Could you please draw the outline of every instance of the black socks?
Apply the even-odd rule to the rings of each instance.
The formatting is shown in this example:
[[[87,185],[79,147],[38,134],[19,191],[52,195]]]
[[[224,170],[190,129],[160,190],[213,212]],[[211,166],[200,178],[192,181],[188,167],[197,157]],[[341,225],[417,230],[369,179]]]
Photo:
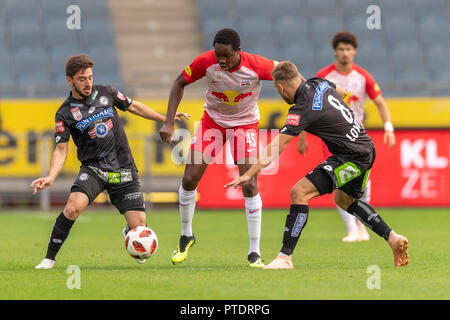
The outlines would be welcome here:
[[[287,255],[292,255],[298,241],[300,235],[303,229],[306,224],[308,217],[309,209],[308,205],[297,205],[295,204],[290,206],[290,213],[287,215],[283,240],[283,246],[280,252]]]
[[[67,219],[62,212],[57,218],[53,226],[48,247],[46,258],[53,260],[55,260],[55,258],[62,245],[68,236],[73,225],[74,221]]]
[[[392,230],[375,211],[374,208],[367,203],[359,200],[355,200],[348,208],[347,212],[353,215],[358,218],[361,222],[373,231],[378,235],[386,240],[388,240],[389,235]]]

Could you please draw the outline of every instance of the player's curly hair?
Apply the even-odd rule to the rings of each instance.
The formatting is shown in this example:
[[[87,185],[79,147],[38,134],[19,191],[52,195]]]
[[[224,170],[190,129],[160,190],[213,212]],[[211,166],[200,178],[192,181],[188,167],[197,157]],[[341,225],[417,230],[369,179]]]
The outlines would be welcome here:
[[[236,51],[241,48],[240,47],[240,37],[238,33],[234,30],[230,28],[226,28],[218,31],[214,37],[213,46],[217,43],[223,44],[226,45],[232,45],[233,50]]]
[[[86,69],[91,68],[94,66],[94,62],[92,61],[90,57],[84,54],[80,54],[78,55],[72,56],[67,59],[65,63],[65,66],[66,76],[73,78],[74,75],[81,70],[85,70]]]
[[[358,45],[358,41],[356,35],[350,31],[348,31],[344,30],[344,31],[337,32],[333,37],[331,42],[333,49],[336,49],[339,43],[349,44],[353,46],[356,49]]]

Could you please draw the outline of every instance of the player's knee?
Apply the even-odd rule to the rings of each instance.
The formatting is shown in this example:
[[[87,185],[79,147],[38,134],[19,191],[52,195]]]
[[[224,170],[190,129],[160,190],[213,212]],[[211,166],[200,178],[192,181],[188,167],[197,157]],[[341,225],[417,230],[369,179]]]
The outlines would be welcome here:
[[[247,197],[252,197],[258,194],[257,180],[255,179],[251,179],[247,185],[242,186],[242,191],[244,196]]]
[[[73,221],[75,221],[78,217],[80,215],[81,211],[75,204],[68,202],[64,210],[64,215],[69,219]]]
[[[191,175],[186,175],[188,176],[184,176],[182,180],[182,185],[183,189],[187,191],[191,191],[197,188],[199,181],[200,180]]]
[[[301,186],[297,186],[297,185],[293,187],[292,187],[290,191],[291,203],[307,203],[308,199],[309,201],[306,190]]]
[[[353,202],[354,200],[354,198],[346,195],[341,192],[342,191],[336,190],[334,196],[334,200],[337,206],[338,206],[344,210],[347,211],[347,210]]]

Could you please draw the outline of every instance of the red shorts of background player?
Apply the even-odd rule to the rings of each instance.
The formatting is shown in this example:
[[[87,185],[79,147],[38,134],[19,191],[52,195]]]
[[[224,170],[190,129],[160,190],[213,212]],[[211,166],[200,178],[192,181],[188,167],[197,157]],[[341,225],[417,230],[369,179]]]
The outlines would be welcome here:
[[[258,122],[252,124],[229,128],[224,128],[215,123],[211,118],[206,111],[205,111],[195,135],[191,142],[191,150],[199,151],[210,158],[212,160],[219,154],[226,142],[229,141],[234,163],[237,164],[244,163],[244,158],[258,158],[258,152],[259,139],[258,134]],[[225,163],[225,154],[223,159],[215,159],[215,163]]]

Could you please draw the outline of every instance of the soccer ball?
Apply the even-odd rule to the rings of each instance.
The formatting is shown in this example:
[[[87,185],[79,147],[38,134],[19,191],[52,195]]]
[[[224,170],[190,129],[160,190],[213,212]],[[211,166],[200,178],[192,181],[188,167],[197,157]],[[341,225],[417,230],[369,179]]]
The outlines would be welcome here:
[[[147,259],[154,255],[157,250],[158,244],[158,240],[156,235],[154,231],[147,227],[142,226],[138,226],[138,227],[131,229],[128,233],[125,238],[125,247],[128,252],[133,258],[138,259]]]

